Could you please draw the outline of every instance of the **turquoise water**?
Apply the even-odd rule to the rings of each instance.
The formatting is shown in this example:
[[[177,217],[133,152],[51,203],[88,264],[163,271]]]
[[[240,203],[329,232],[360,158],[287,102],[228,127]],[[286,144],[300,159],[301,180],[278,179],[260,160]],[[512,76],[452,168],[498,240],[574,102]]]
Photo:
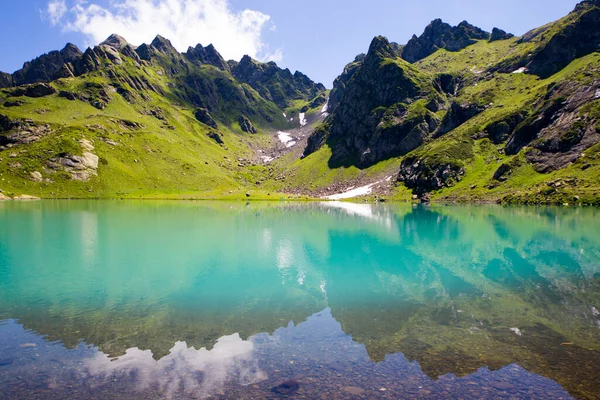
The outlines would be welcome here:
[[[349,204],[343,203],[303,204],[288,203],[44,201],[0,203],[0,399],[75,399],[232,398],[400,398],[600,398],[600,210],[589,208],[504,208],[496,206],[433,206]]]

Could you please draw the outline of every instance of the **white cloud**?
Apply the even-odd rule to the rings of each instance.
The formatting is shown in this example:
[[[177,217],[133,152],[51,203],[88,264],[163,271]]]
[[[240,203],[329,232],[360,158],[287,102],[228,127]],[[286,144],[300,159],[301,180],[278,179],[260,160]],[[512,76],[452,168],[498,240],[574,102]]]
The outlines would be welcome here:
[[[89,45],[98,44],[113,33],[117,33],[134,45],[148,43],[158,34],[170,40],[179,51],[185,51],[189,47],[200,43],[205,46],[212,43],[225,58],[238,60],[245,54],[263,61],[279,61],[283,58],[280,48],[272,52],[262,38],[263,29],[270,27],[270,16],[255,10],[233,11],[227,0],[114,0],[104,7],[93,1],[71,0],[68,5],[62,0],[53,0],[48,3],[46,13],[52,25],[60,25],[64,31],[79,32],[86,36]]]
[[[51,25],[55,27],[63,17],[67,11],[67,7],[65,1],[66,0],[53,0],[48,3],[47,10],[47,16],[49,20]]]

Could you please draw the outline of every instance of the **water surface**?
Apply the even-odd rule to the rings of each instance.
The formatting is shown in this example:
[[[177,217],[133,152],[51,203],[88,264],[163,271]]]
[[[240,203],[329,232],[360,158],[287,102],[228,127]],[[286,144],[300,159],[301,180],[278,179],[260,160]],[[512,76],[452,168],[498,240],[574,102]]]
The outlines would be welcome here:
[[[3,399],[279,398],[285,396],[322,399],[341,398],[600,398],[600,212],[596,209],[539,208],[483,206],[417,207],[410,205],[170,202],[44,201],[0,203],[0,392]]]

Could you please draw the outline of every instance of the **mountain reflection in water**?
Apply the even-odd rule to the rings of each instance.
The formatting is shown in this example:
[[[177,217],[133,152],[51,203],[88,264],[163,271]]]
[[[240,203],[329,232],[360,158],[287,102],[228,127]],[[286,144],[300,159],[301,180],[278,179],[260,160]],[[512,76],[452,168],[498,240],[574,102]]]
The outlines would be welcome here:
[[[333,396],[399,397],[534,398],[597,398],[600,391],[600,238],[597,232],[600,216],[597,209],[381,206],[334,203],[317,204],[153,202],[45,202],[0,204],[0,321],[0,391],[16,398],[36,396],[40,398],[108,398],[117,391],[127,398],[159,396],[245,398],[279,396],[270,389],[291,378],[299,382],[298,393],[310,398]]]

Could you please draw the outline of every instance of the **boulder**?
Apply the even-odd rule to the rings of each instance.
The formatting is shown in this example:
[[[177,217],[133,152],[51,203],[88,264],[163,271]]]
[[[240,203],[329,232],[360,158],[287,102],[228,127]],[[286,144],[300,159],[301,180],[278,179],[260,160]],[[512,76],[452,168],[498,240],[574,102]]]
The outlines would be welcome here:
[[[248,133],[254,134],[258,132],[258,131],[253,125],[249,119],[245,116],[240,116],[238,120],[238,122],[242,131]]]
[[[212,128],[217,129],[218,129],[218,126],[216,122],[212,117],[208,111],[208,110],[204,108],[201,108],[196,111],[195,116],[198,121]]]

